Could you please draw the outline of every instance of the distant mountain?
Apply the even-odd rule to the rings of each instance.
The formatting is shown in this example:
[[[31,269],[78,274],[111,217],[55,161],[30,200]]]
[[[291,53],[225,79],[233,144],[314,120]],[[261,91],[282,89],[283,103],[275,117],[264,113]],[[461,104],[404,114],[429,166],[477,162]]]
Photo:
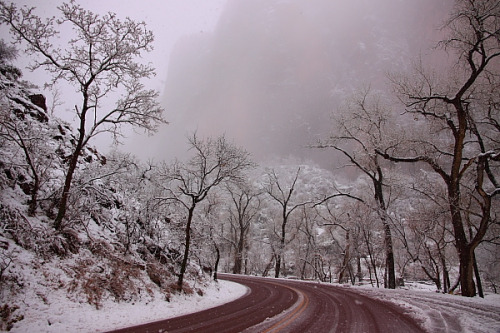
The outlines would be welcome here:
[[[375,89],[384,89],[386,82],[385,74],[389,71],[404,71],[421,50],[429,47],[436,38],[438,25],[448,12],[450,1],[427,0],[416,2],[393,0],[374,1],[362,0],[344,2],[323,0],[306,1],[276,0],[242,1],[230,0],[227,5],[214,33],[203,33],[185,38],[178,42],[172,54],[165,94],[166,109],[174,115],[172,122],[175,131],[190,129],[209,135],[224,133],[248,149],[259,159],[268,159],[277,156],[315,157],[324,162],[320,155],[304,147],[327,134],[330,127],[330,114],[355,90],[370,85]]]

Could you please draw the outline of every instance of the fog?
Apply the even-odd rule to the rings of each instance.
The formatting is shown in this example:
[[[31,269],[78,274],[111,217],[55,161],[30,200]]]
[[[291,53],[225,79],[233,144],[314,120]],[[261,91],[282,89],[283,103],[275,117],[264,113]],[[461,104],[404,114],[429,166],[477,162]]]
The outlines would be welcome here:
[[[386,89],[386,73],[408,70],[412,60],[429,51],[439,37],[437,30],[451,8],[452,0],[310,0],[306,1],[292,0],[185,0],[150,1],[146,7],[140,2],[103,1],[88,0],[80,2],[83,7],[102,14],[109,11],[141,21],[145,21],[155,34],[155,51],[144,59],[151,62],[158,72],[157,78],[148,84],[162,93],[161,100],[166,110],[165,117],[169,123],[153,136],[130,132],[119,149],[133,153],[142,159],[169,160],[184,157],[188,148],[186,137],[196,131],[201,136],[217,136],[222,134],[248,150],[258,162],[290,157],[309,160],[329,168],[335,162],[329,153],[306,148],[309,144],[327,136],[331,126],[330,116],[351,93],[369,85],[374,89]],[[48,0],[40,4],[27,0],[19,1],[40,8],[40,15],[54,15],[58,0]],[[109,146],[109,139],[101,138],[94,142],[105,151]],[[46,81],[46,74],[38,76],[39,81]]]
[[[344,99],[354,91],[369,85],[375,89],[385,89],[387,71],[407,71],[411,61],[433,46],[438,36],[437,30],[450,9],[450,1],[430,0],[411,1],[395,0],[365,0],[343,1],[321,0],[300,1],[286,0],[256,0],[250,1],[228,0],[213,32],[186,35],[178,40],[171,51],[163,97],[168,125],[152,138],[135,137],[127,142],[127,148],[141,156],[142,147],[149,146],[146,156],[164,159],[181,156],[186,149],[186,136],[195,131],[202,136],[223,134],[248,150],[260,161],[291,156],[324,164],[333,163],[327,153],[310,150],[307,145],[326,136],[330,128],[330,116]]]
[[[86,9],[100,15],[104,15],[109,12],[116,13],[121,20],[127,17],[139,22],[144,21],[149,29],[153,31],[155,36],[153,52],[143,54],[144,61],[152,63],[156,70],[157,74],[156,78],[144,83],[147,85],[162,92],[165,86],[170,54],[176,42],[183,36],[213,31],[227,0],[147,0],[147,6],[144,1],[136,0],[130,0],[125,2],[121,0],[77,0],[76,2]],[[7,2],[13,2],[20,7],[35,7],[35,13],[42,17],[59,16],[58,6],[70,0],[7,0]],[[47,73],[42,70],[31,73],[25,69],[23,76],[41,86],[47,81]],[[21,52],[18,66],[24,67],[32,60],[24,57]],[[7,38],[8,30],[5,26],[0,26],[1,38]],[[69,31],[59,31],[62,36],[72,33]],[[73,110],[73,105],[69,105],[69,109]],[[61,116],[64,110],[59,110]],[[46,97],[50,99],[51,95]]]

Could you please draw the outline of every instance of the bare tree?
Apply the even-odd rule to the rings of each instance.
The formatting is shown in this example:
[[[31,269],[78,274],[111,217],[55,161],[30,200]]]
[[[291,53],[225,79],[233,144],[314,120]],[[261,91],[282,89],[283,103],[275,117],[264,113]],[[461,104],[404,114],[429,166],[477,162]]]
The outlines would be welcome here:
[[[343,154],[349,161],[349,166],[354,166],[359,171],[368,176],[372,183],[376,205],[376,210],[383,224],[386,255],[386,267],[388,274],[388,278],[385,283],[386,287],[393,289],[396,287],[394,254],[391,228],[389,219],[387,215],[388,203],[384,195],[387,184],[380,158],[376,153],[376,149],[384,142],[389,139],[386,135],[390,126],[389,121],[389,109],[381,102],[381,97],[370,93],[370,89],[366,89],[347,101],[345,108],[335,116],[336,128],[329,139],[317,144],[316,148],[330,148]]]
[[[3,39],[1,40],[0,41],[0,64],[5,64],[17,58],[18,54],[18,50],[12,45],[8,45]]]
[[[492,222],[492,201],[500,192],[498,180],[499,142],[499,101],[498,92],[500,72],[499,60],[500,56],[500,3],[495,0],[474,1],[470,0],[457,0],[454,10],[445,26],[449,36],[438,45],[456,59],[450,67],[448,75],[444,73],[438,77],[430,68],[419,64],[412,76],[396,76],[392,78],[401,100],[417,126],[423,121],[426,126],[426,136],[406,141],[406,145],[390,146],[376,152],[385,158],[395,162],[424,163],[440,176],[446,185],[450,219],[460,263],[460,283],[463,296],[474,296],[476,292],[473,273],[474,251],[481,242]],[[465,215],[468,208],[472,208],[474,212],[468,222]],[[468,223],[472,225],[472,232],[468,234]],[[474,206],[469,206],[468,202],[474,202]]]
[[[233,271],[234,274],[241,274],[243,266],[244,251],[246,247],[248,234],[250,230],[251,223],[259,212],[261,201],[257,192],[248,185],[242,184],[238,184],[235,186],[228,185],[227,190],[230,194],[232,205],[229,216],[230,224],[234,234],[234,239],[235,253]]]
[[[300,278],[303,280],[307,278],[308,265],[312,271],[311,277],[315,278],[319,278],[323,281],[325,277],[320,274],[316,268],[316,260],[318,252],[317,249],[317,242],[316,238],[317,234],[316,229],[317,228],[316,221],[317,213],[313,210],[306,206],[302,206],[301,213],[301,222],[298,228],[299,234],[297,238],[296,247],[298,247],[296,259],[296,266],[299,267]]]
[[[28,214],[33,216],[38,206],[38,199],[40,190],[44,182],[48,180],[53,163],[50,153],[49,147],[45,146],[45,133],[37,120],[32,120],[30,116],[26,115],[26,119],[20,121],[17,116],[10,112],[6,114],[2,108],[0,115],[0,137],[12,142],[21,152],[24,157],[24,165],[19,165],[26,169],[33,180],[32,185],[28,188],[24,188],[25,192],[29,192],[30,196]],[[10,163],[14,163],[12,157],[6,159]]]
[[[50,86],[52,101],[50,106],[48,108],[48,113],[52,116],[53,116],[56,109],[57,109],[64,104],[62,100],[61,91],[55,86]]]
[[[26,170],[32,180],[22,186],[24,192],[30,195],[28,214],[33,216],[38,206],[38,199],[41,187],[48,180],[53,164],[54,157],[51,153],[53,148],[47,145],[46,138],[50,134],[45,125],[46,117],[44,110],[40,109],[35,105],[22,102],[20,95],[27,94],[22,83],[18,82],[15,67],[10,66],[9,61],[15,58],[15,49],[10,49],[0,39],[0,70],[2,79],[12,80],[18,83],[19,87],[12,84],[6,84],[0,94],[0,138],[12,144],[4,147],[0,157],[6,165]],[[21,163],[16,157],[19,151],[23,158]],[[19,102],[24,108],[19,108]]]
[[[60,17],[43,20],[34,13],[34,8],[17,8],[15,5],[0,1],[0,21],[8,25],[16,41],[26,43],[26,53],[37,57],[30,66],[31,70],[42,68],[52,74],[52,84],[61,79],[74,85],[81,98],[79,107],[75,105],[74,112],[78,119],[78,129],[76,139],[66,172],[64,184],[54,225],[57,230],[62,229],[73,177],[80,154],[91,138],[103,132],[111,133],[116,140],[121,134],[121,127],[126,124],[139,127],[149,131],[155,131],[159,123],[164,122],[162,115],[163,110],[157,102],[158,92],[146,89],[140,80],[154,75],[154,69],[149,65],[145,65],[135,61],[142,53],[152,51],[153,33],[147,29],[144,22],[137,23],[128,18],[123,21],[118,19],[115,14],[111,13],[100,16],[91,12],[72,2],[59,5]],[[71,31],[67,28],[72,29],[73,35],[64,49],[55,43],[60,31]],[[108,106],[111,98],[115,99],[114,106]]]
[[[0,41],[0,73],[4,75],[10,79],[16,80],[20,78],[22,74],[21,70],[11,64],[12,61],[18,57],[18,51],[16,47],[12,45],[8,45],[2,38]]]
[[[278,233],[279,237],[279,241],[275,263],[275,276],[277,279],[280,275],[281,266],[286,242],[287,230],[287,226],[290,216],[296,209],[313,202],[307,198],[302,200],[295,195],[294,194],[301,169],[299,167],[294,177],[285,189],[282,178],[281,180],[273,169],[268,175],[268,182],[265,188],[265,192],[275,201],[281,206],[281,214],[280,229]]]
[[[209,139],[201,140],[194,134],[189,140],[191,148],[194,152],[194,156],[185,164],[177,162],[165,169],[164,177],[167,181],[166,192],[159,200],[166,202],[175,202],[185,208],[187,212],[185,227],[185,235],[184,252],[178,279],[178,287],[182,289],[184,276],[186,271],[190,251],[191,231],[195,210],[200,203],[206,199],[209,192],[224,182],[243,182],[244,171],[254,165],[246,151],[231,144],[222,136],[215,140]]]
[[[446,216],[447,212],[439,202],[430,202],[427,200],[420,203],[414,203],[415,206],[420,205],[410,217],[406,232],[401,232],[401,237],[411,257],[414,262],[420,262],[422,269],[427,276],[436,284],[436,288],[444,293],[449,293],[451,286],[449,272],[447,253],[447,249],[452,240],[452,236],[450,231],[446,226]]]

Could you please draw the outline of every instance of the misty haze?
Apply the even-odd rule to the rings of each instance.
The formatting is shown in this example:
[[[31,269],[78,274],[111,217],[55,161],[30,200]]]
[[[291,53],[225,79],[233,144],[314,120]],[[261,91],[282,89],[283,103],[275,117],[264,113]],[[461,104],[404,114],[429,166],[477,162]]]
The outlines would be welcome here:
[[[134,138],[129,149],[143,157],[145,145],[149,146],[147,157],[164,158],[181,157],[185,153],[186,136],[196,130],[201,135],[225,135],[247,149],[260,161],[273,160],[293,156],[300,159],[310,159],[329,168],[333,158],[327,154],[306,147],[327,136],[331,126],[330,117],[343,100],[357,90],[369,86],[375,89],[383,89],[387,82],[386,73],[408,70],[421,53],[425,54],[437,41],[439,27],[450,8],[452,1],[400,1],[396,0],[339,2],[325,0],[305,1],[232,1],[227,3],[213,32],[202,32],[182,37],[173,48],[168,67],[168,75],[162,99],[170,125],[164,126],[154,138]]]

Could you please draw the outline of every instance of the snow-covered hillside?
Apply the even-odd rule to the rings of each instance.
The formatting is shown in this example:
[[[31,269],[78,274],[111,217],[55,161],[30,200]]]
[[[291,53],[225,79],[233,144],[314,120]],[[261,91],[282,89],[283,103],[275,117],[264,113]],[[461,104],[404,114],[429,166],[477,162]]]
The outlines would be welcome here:
[[[99,309],[110,303],[132,304],[139,302],[146,304],[150,302],[167,303],[177,293],[176,280],[177,254],[169,246],[169,235],[164,230],[143,222],[140,214],[145,210],[139,201],[140,190],[131,195],[126,188],[132,183],[124,179],[126,174],[137,180],[133,170],[140,172],[132,158],[118,154],[106,157],[90,146],[85,148],[80,157],[65,225],[57,231],[53,224],[68,161],[76,141],[71,126],[49,114],[43,96],[27,83],[20,80],[18,70],[1,63],[0,86],[0,278],[0,330],[33,331],[34,327],[52,326],[75,311],[80,312],[90,308]],[[184,290],[186,294],[203,294],[206,287],[210,285],[210,279],[196,264],[188,268]],[[34,323],[41,326],[28,326]]]

